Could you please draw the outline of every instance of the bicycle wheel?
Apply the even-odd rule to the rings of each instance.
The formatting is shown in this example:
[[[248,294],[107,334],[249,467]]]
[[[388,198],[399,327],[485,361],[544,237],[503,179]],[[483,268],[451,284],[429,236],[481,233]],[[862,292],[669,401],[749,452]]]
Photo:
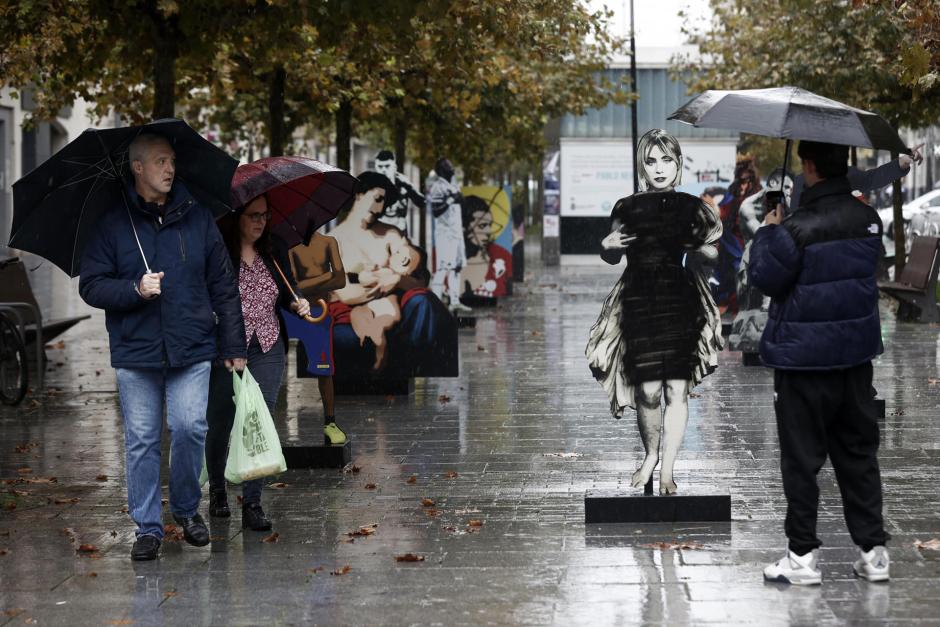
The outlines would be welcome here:
[[[26,348],[18,329],[6,316],[0,313],[0,402],[7,405],[15,405],[21,402],[27,391],[28,383],[28,368]]]

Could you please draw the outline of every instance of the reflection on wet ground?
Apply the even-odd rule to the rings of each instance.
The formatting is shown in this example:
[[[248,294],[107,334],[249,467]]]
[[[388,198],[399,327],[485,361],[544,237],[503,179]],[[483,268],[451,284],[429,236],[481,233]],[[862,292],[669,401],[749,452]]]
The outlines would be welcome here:
[[[287,487],[266,489],[264,501],[279,534],[276,542],[263,542],[267,534],[243,533],[237,520],[212,522],[213,546],[201,550],[170,540],[157,563],[133,564],[127,558],[134,532],[126,515],[121,424],[101,312],[65,334],[49,351],[47,385],[16,409],[0,408],[0,546],[0,622],[54,624],[621,624],[930,622],[936,620],[940,552],[914,548],[914,541],[940,537],[936,490],[940,475],[938,326],[896,324],[885,302],[885,355],[876,363],[876,385],[887,402],[881,457],[893,563],[891,584],[874,585],[852,579],[853,548],[844,526],[837,488],[828,464],[820,474],[823,587],[806,591],[762,583],[761,566],[782,554],[784,504],[779,476],[769,371],[741,366],[739,354],[723,352],[719,370],[697,389],[676,477],[681,490],[707,491],[710,486],[731,487],[733,522],[720,524],[584,526],[583,497],[587,489],[631,491],[628,480],[643,454],[634,419],[611,420],[606,398],[587,370],[583,350],[589,329],[619,270],[585,265],[544,269],[532,257],[527,284],[497,307],[481,311],[476,329],[461,330],[461,377],[419,380],[411,397],[341,397],[338,415],[351,437],[357,471],[293,470],[271,480]],[[315,383],[288,377],[276,419],[284,441],[317,442],[323,422]],[[46,265],[34,271],[33,284],[48,316],[85,312],[74,283]],[[352,538],[346,533],[377,522],[375,535]],[[425,557],[421,563],[396,562],[406,552]],[[94,545],[94,552],[76,552],[81,544]]]

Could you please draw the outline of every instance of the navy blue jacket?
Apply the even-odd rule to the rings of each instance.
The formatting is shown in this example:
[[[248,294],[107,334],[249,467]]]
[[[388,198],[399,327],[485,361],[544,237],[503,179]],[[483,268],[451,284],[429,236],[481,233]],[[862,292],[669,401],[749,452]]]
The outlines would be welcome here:
[[[84,251],[81,263],[80,296],[91,306],[105,310],[113,368],[182,367],[219,357],[226,359],[246,356],[245,334],[237,283],[230,259],[210,211],[195,200],[181,182],[173,182],[163,219],[144,205],[132,187],[127,190],[128,206],[121,203],[102,215]],[[152,272],[165,272],[161,285],[161,295],[151,300],[142,299],[135,288],[146,270],[131,226],[131,217]]]
[[[840,177],[821,181],[804,191],[800,208],[778,225],[767,225],[758,230],[752,242],[748,275],[753,285],[772,298],[768,321],[760,342],[760,356],[765,365],[784,370],[825,370],[842,369],[868,362],[882,351],[876,273],[881,247],[882,224],[875,210],[852,196],[848,178]]]

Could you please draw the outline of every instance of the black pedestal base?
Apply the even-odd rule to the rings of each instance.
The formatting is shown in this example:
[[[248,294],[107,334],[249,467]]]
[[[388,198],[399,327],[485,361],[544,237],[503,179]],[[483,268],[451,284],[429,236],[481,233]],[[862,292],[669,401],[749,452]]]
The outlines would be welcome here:
[[[334,390],[336,395],[400,395],[405,396],[414,392],[414,380],[410,378],[406,379],[346,379],[334,378]]]
[[[307,468],[342,468],[351,462],[351,445],[348,440],[344,445],[296,446],[287,446],[281,447],[288,469]]]
[[[764,366],[760,358],[759,353],[744,352],[742,355],[742,364],[745,366]]]
[[[730,493],[726,490],[722,493],[703,495],[691,495],[679,494],[662,496],[642,495],[626,495],[606,492],[588,492],[585,496],[585,524],[614,523],[701,522],[726,522],[731,520],[731,504]]]
[[[476,328],[476,317],[471,315],[472,316],[462,315],[458,315],[456,318],[458,328]]]

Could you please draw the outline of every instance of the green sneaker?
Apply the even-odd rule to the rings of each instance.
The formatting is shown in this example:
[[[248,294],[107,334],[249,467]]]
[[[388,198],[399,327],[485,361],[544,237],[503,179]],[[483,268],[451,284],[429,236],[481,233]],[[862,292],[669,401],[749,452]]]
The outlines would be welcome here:
[[[335,422],[331,422],[324,427],[324,431],[326,438],[331,445],[343,445],[346,441],[346,434],[337,426]]]

